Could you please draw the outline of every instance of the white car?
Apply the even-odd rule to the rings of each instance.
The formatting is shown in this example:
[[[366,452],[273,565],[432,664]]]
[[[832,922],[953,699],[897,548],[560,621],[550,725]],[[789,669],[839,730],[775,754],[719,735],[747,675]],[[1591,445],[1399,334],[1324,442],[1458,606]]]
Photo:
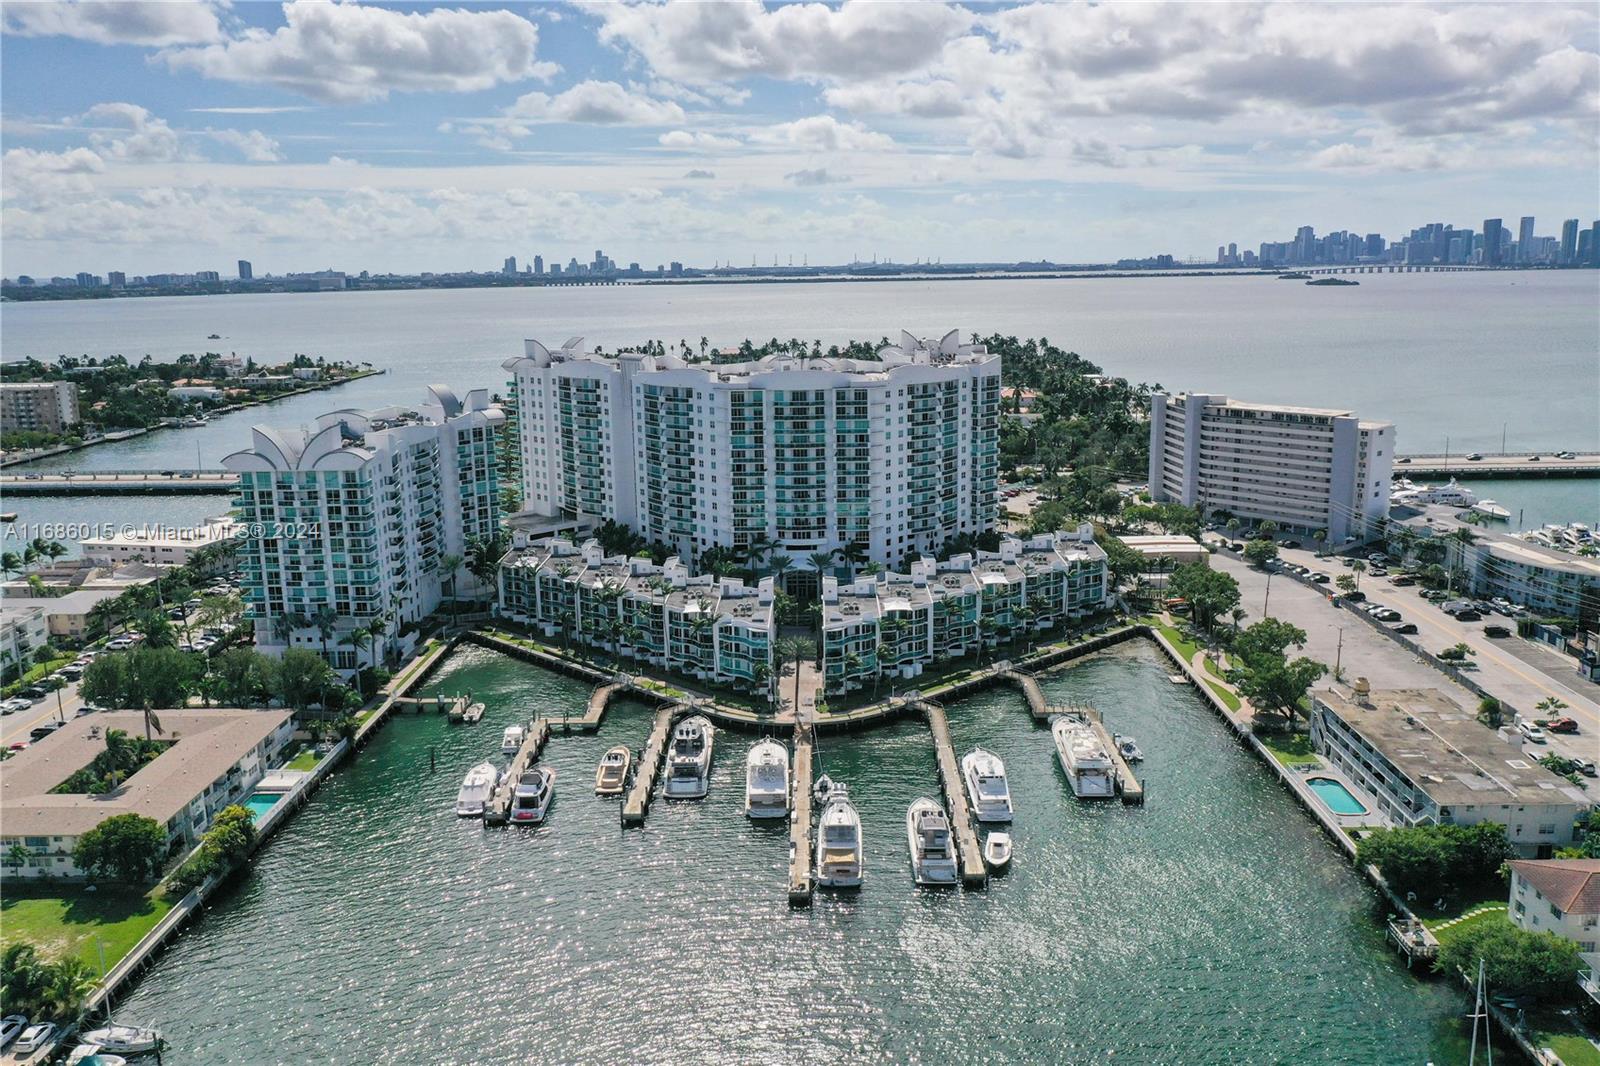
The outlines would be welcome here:
[[[32,706],[31,701],[19,697],[15,697],[7,700],[0,704],[0,714],[9,715],[28,708]]]
[[[1529,741],[1533,743],[1542,744],[1547,742],[1547,736],[1543,729],[1529,722],[1523,722],[1518,725],[1519,732]]]
[[[31,1026],[22,1035],[13,1048],[13,1052],[18,1056],[28,1055],[38,1050],[49,1042],[55,1033],[56,1025],[47,1022]]]
[[[0,1019],[0,1048],[5,1047],[27,1027],[27,1017],[17,1014],[13,1014]]]

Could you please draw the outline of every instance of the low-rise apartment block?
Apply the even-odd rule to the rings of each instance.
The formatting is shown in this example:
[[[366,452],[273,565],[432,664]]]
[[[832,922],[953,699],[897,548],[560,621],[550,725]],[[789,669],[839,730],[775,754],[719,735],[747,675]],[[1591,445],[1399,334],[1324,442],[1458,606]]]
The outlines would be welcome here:
[[[1095,543],[1089,525],[1078,530],[1002,540],[998,551],[958,555],[942,562],[926,557],[914,562],[906,574],[890,572],[864,575],[842,586],[834,577],[822,580],[822,646],[825,683],[829,691],[846,691],[871,684],[877,676],[916,677],[930,663],[990,648],[1023,632],[1045,630],[1105,609],[1109,590],[1105,552]]]
[[[533,541],[514,533],[514,547],[501,563],[498,612],[504,617],[535,628],[551,639],[572,640],[699,678],[765,693],[773,679],[773,651],[776,640],[773,579],[764,578],[753,588],[736,578],[692,574],[676,556],[657,566],[648,559],[606,555],[594,539],[578,545],[562,537]]]
[[[1531,932],[1550,932],[1575,942],[1586,967],[1579,977],[1580,988],[1596,1003],[1600,1003],[1600,859],[1547,859],[1543,860],[1518,860],[1510,863],[1511,877],[1508,902],[1508,918],[1518,926]]]
[[[28,431],[60,434],[80,421],[77,383],[58,381],[54,382],[0,382],[0,432],[17,432]]]
[[[1149,481],[1153,500],[1198,507],[1208,515],[1222,510],[1245,521],[1273,521],[1284,529],[1311,535],[1325,529],[1331,543],[1376,532],[1376,522],[1387,515],[1396,431],[1392,423],[1363,421],[1350,411],[1244,403],[1222,395],[1190,393],[1172,395],[1152,394]]]
[[[1382,814],[1397,826],[1493,822],[1505,825],[1509,841],[1523,857],[1547,858],[1573,841],[1575,821],[1591,802],[1576,786],[1539,765],[1536,757],[1477,721],[1471,713],[1438,689],[1371,691],[1366,697],[1346,698],[1330,690],[1314,692],[1310,734],[1314,748],[1376,801]]]
[[[68,721],[64,727],[9,759],[0,782],[0,805],[4,811],[0,856],[8,877],[81,877],[72,857],[78,837],[112,816],[131,813],[150,818],[162,826],[173,854],[197,844],[217,814],[227,806],[244,801],[267,771],[278,764],[293,732],[292,716],[286,711],[208,709],[201,711],[162,710],[157,713],[164,731],[153,739],[171,739],[173,745],[106,794],[59,793],[51,791],[106,750],[106,733],[113,729],[142,737],[145,719],[141,711],[110,711]]]

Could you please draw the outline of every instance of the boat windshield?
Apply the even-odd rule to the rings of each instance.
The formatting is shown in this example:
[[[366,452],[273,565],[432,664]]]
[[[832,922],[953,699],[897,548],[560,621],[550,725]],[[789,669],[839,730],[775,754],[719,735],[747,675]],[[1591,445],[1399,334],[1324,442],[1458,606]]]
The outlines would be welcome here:
[[[831,825],[826,827],[824,835],[824,843],[830,848],[848,848],[853,847],[856,841],[856,831],[854,826],[846,825]]]
[[[986,799],[1002,799],[1008,794],[1005,778],[988,775],[979,775],[977,782],[977,787],[980,796]]]

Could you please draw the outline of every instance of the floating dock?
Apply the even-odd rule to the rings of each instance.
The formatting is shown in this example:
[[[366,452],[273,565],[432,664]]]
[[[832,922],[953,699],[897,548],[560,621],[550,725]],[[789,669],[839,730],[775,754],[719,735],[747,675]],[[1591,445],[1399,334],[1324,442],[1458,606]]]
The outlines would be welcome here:
[[[656,713],[650,734],[643,751],[636,762],[635,776],[622,807],[622,822],[624,826],[642,825],[651,800],[655,783],[668,746],[673,725],[677,716],[688,709],[683,704],[671,704],[662,707]]]
[[[967,803],[944,709],[938,704],[923,700],[920,704],[934,740],[937,763],[952,827],[956,834],[963,884],[968,887],[982,887],[987,879],[987,871]]]
[[[467,704],[463,697],[396,697],[390,700],[397,711],[411,711],[416,713],[445,712],[454,720],[464,713]]]
[[[522,743],[513,759],[503,781],[495,791],[485,808],[483,817],[484,825],[502,825],[507,823],[517,782],[521,774],[535,761],[551,734],[550,722],[544,718],[538,718],[531,723]]]
[[[1144,805],[1144,789],[1142,783],[1137,779],[1131,766],[1122,755],[1109,731],[1104,726],[1101,714],[1095,708],[1084,706],[1054,708],[1059,712],[1080,715],[1087,721],[1104,747],[1115,767],[1118,793],[1125,805],[1140,806]]]
[[[811,902],[813,891],[812,868],[812,810],[813,736],[809,727],[797,724],[795,728],[791,778],[790,853],[788,894],[790,905],[803,906]]]

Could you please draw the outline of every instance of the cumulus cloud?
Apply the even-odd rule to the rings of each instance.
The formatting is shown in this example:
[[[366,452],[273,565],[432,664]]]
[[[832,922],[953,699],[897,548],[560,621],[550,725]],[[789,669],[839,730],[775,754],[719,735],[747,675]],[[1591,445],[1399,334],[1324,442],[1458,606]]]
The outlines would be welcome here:
[[[932,3],[878,3],[850,0],[837,7],[816,3],[789,4],[769,10],[753,0],[742,2],[696,4],[610,3],[586,5],[601,21],[600,39],[632,50],[664,77],[696,86],[760,75],[779,78],[860,77],[914,69],[926,63],[944,42],[968,30],[973,16],[958,7]]]
[[[511,12],[437,8],[418,14],[348,3],[330,4],[301,0],[290,0],[281,7],[287,25],[274,31],[248,29],[242,36],[202,47],[168,49],[159,55],[173,69],[192,70],[210,78],[241,83],[268,85],[339,104],[385,99],[392,92],[465,92],[483,90],[505,82],[549,77],[559,68],[537,59],[538,29],[535,24]]]
[[[165,120],[155,116],[142,106],[126,102],[105,102],[93,106],[70,122],[90,128],[90,145],[105,158],[135,162],[168,162],[190,157],[182,145],[179,135]]]
[[[158,47],[189,44],[205,44],[219,40],[222,34],[213,3],[172,0],[165,2],[131,2],[127,0],[59,0],[55,2],[29,2],[8,4],[0,9],[0,23],[6,33],[24,36],[64,36],[106,45],[122,44]]]
[[[258,130],[243,131],[228,129],[210,131],[210,136],[217,141],[235,148],[250,162],[278,162],[284,159],[277,141]]]
[[[866,151],[892,148],[895,144],[891,137],[868,129],[859,123],[843,123],[829,115],[817,115],[775,125],[754,131],[749,137],[753,143],[793,147],[817,151]]]
[[[702,131],[675,130],[659,135],[658,142],[661,146],[672,149],[731,150],[743,147],[743,143],[736,138]]]
[[[553,96],[540,92],[525,94],[503,112],[510,120],[533,123],[557,122],[611,125],[659,126],[682,122],[686,116],[678,103],[631,92],[616,82],[589,80]]]

